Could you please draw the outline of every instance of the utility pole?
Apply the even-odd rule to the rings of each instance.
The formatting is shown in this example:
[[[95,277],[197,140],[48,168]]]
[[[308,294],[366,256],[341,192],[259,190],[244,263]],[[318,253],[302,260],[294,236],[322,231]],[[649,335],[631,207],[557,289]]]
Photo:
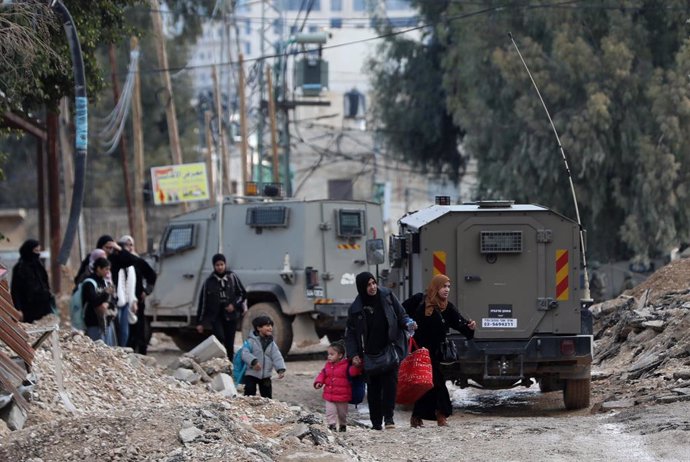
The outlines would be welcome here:
[[[57,149],[58,133],[58,114],[53,111],[49,111],[46,117],[47,141],[47,145],[48,156],[47,162],[49,207],[50,261],[51,287],[54,293],[60,293],[61,289],[60,264],[58,260],[58,255],[60,247],[60,236],[61,232],[60,217],[60,200],[59,177],[58,148]]]
[[[218,195],[219,194],[216,182],[216,171],[214,159],[214,150],[212,138],[212,115],[210,111],[205,111],[204,115],[205,123],[206,146],[207,146],[206,164],[208,175],[208,179],[210,195],[210,206],[212,207],[216,206]]]
[[[163,31],[163,25],[160,10],[160,5],[158,0],[150,0],[152,20],[154,31],[154,39],[156,43],[156,49],[161,70],[161,79],[168,99],[165,104],[167,125],[172,155],[172,162],[177,165],[182,164],[182,156],[179,138],[175,107],[170,76],[168,70],[169,67],[165,45],[165,37]]]
[[[128,162],[128,140],[124,130],[120,138],[119,147],[123,172],[124,188],[127,210],[129,229],[130,234],[134,235],[135,225],[135,221],[131,193],[132,195],[130,180]],[[116,63],[115,48],[113,44],[109,44],[109,59],[111,67],[111,78],[113,89],[114,103],[116,107],[120,98],[120,88],[116,73]]]
[[[142,125],[141,86],[138,59],[134,63],[136,63],[132,99],[132,120],[133,134],[134,164],[134,206],[136,211],[135,220],[136,225],[133,237],[140,249],[145,248],[148,250],[147,230],[147,226],[145,218],[145,207],[143,199],[144,181],[144,147]],[[130,53],[138,53],[138,38],[132,37],[130,41]]]
[[[263,103],[265,100],[264,57],[266,54],[265,40],[266,6],[266,0],[261,0],[260,47],[260,53],[258,74],[259,84],[259,105],[257,131],[257,152],[258,166],[255,166],[252,159],[250,170],[252,178],[257,175],[256,179],[261,182],[261,163],[263,158],[264,148],[263,138],[264,134],[264,108]]]
[[[272,151],[272,180],[275,184],[280,182],[277,135],[276,120],[275,101],[273,93],[273,87],[271,71],[271,66],[266,66],[266,73],[268,93],[268,105]]]
[[[220,146],[219,154],[220,164],[219,175],[222,175],[221,188],[222,194],[224,195],[228,193],[230,184],[230,168],[224,134],[223,121],[223,113],[221,103],[220,87],[215,65],[212,70],[212,78],[214,86],[214,98],[216,109],[218,128],[218,134]]]
[[[246,192],[247,174],[248,142],[248,135],[246,115],[245,86],[245,81],[243,61],[243,54],[240,54],[239,59],[239,80],[238,89],[240,112],[241,147],[240,152],[241,152],[242,186]]]

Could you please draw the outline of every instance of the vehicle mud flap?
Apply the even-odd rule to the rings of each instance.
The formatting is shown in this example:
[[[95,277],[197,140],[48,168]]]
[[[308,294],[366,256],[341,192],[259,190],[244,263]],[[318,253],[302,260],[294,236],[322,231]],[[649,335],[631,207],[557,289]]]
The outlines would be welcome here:
[[[484,357],[484,380],[498,379],[505,380],[522,380],[524,377],[524,354],[512,352],[508,353],[499,353],[493,352],[491,353],[486,353]],[[514,370],[514,362],[516,362],[519,367],[519,374],[516,375],[503,374],[509,370]],[[498,374],[491,374],[492,370],[496,370]],[[496,361],[496,366],[492,367],[490,365]],[[511,355],[510,359],[506,358]]]

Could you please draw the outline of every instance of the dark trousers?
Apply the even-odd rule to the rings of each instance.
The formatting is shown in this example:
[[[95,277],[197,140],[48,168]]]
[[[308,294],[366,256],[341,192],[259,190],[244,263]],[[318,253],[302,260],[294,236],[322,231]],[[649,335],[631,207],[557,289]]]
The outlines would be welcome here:
[[[135,352],[143,355],[147,355],[147,350],[149,339],[147,335],[145,309],[145,300],[139,299],[137,305],[138,306],[137,313],[137,323],[130,325],[130,330],[128,344]]]
[[[373,427],[381,427],[382,423],[390,424],[394,423],[393,417],[394,415],[395,401],[397,389],[397,383],[398,369],[396,368],[382,374],[369,376],[367,382],[367,397],[369,408],[370,417]]]
[[[226,348],[228,358],[232,361],[234,354],[234,346],[237,323],[237,319],[227,320],[224,314],[221,314],[212,327],[213,334]]]
[[[272,382],[270,377],[261,379],[251,376],[245,374],[244,381],[244,396],[255,396],[257,391],[257,384],[258,384],[260,395],[263,397],[272,399]]]
[[[437,412],[448,418],[452,413],[452,404],[450,398],[449,392],[446,385],[446,380],[440,368],[439,362],[432,360],[433,381],[434,387],[424,395],[416,402],[415,402],[412,415],[422,419],[433,420],[437,419]]]

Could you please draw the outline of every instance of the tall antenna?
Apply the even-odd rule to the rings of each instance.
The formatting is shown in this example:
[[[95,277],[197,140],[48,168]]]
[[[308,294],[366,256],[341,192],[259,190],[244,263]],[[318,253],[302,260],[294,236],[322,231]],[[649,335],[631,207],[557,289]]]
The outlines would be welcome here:
[[[586,254],[584,239],[584,233],[579,211],[579,209],[571,173],[568,162],[557,131],[544,100],[534,79],[526,63],[512,34],[509,32],[508,34],[516,50],[519,57],[523,64],[540,100],[551,126],[557,142],[568,177],[569,182],[578,224],[582,259],[584,274],[584,296],[582,300],[591,301]]]

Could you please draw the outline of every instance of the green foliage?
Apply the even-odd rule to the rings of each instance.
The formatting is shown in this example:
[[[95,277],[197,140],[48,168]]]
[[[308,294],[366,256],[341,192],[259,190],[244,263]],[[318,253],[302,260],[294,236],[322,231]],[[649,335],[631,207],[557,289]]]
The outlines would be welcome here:
[[[568,180],[554,134],[528,76],[506,32],[512,32],[549,108],[568,159],[579,201],[583,224],[588,230],[589,251],[598,258],[653,257],[690,238],[688,227],[690,208],[687,189],[690,149],[682,136],[690,126],[690,95],[686,77],[690,74],[690,45],[687,21],[690,11],[686,1],[618,1],[618,9],[597,5],[557,8],[523,7],[514,2],[483,1],[485,7],[503,3],[504,8],[463,20],[462,15],[482,9],[481,5],[450,1],[436,29],[446,48],[442,61],[446,105],[455,123],[465,131],[464,146],[479,161],[479,197],[513,199],[551,206],[567,215],[575,216]]]
[[[438,41],[435,34],[431,32],[421,41],[400,36],[392,36],[382,43],[376,57],[369,62],[374,98],[374,116],[383,125],[381,132],[389,149],[424,172],[447,175],[452,181],[458,182],[464,172],[465,160],[458,150],[462,132],[453,122],[445,106],[446,93],[442,85],[441,59],[447,48]],[[420,6],[430,16],[437,14],[444,2],[421,2]],[[391,32],[389,27],[381,27],[379,33]]]

